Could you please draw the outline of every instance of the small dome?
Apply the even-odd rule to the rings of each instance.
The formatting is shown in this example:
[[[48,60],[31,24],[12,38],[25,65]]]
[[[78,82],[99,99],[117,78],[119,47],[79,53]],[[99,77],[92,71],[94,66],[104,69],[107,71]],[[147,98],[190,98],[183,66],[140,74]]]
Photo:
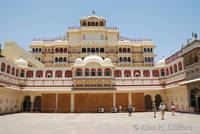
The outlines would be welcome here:
[[[158,61],[157,67],[162,68],[166,66],[165,63],[165,58],[163,57],[162,59]]]
[[[84,62],[89,61],[99,61],[103,62],[103,60],[100,56],[92,55],[90,56],[88,56],[84,58]]]
[[[110,62],[112,61],[108,58],[107,57],[104,61],[108,63],[109,62]]]
[[[15,63],[16,63],[18,67],[23,68],[28,68],[28,62],[23,59],[24,58],[20,58],[16,60]]]
[[[78,58],[74,61],[77,62],[82,62],[82,59],[80,58]]]

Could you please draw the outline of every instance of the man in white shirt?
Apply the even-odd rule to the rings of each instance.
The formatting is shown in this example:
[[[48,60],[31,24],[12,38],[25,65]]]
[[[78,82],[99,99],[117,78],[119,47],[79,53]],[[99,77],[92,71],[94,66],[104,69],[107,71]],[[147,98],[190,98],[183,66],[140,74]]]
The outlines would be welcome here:
[[[161,114],[162,120],[164,120],[164,116],[165,108],[166,108],[164,103],[162,101],[159,107]]]

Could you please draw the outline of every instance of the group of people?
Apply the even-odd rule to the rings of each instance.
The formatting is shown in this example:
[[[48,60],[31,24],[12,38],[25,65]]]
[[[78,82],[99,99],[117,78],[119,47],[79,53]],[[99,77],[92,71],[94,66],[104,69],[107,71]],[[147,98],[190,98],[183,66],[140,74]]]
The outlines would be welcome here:
[[[166,109],[166,107],[164,103],[165,102],[161,102],[159,106],[160,114],[161,112],[161,119],[164,120],[164,116]],[[131,117],[132,116],[132,112],[136,111],[135,110],[135,107],[133,107],[130,105],[128,105],[128,116]],[[157,110],[156,103],[153,103],[153,107],[154,115],[153,117],[156,118],[156,113],[158,109]],[[175,106],[173,102],[172,101],[171,106],[172,116],[176,115],[174,114],[175,110]]]
[[[164,115],[166,110],[166,106],[165,106],[164,102],[161,102],[159,106],[159,108],[161,115],[161,119],[164,120]],[[175,110],[175,106],[173,102],[172,101],[171,106],[172,116],[176,115],[174,114]],[[157,108],[155,103],[153,103],[154,119],[155,117],[156,119],[156,116]]]

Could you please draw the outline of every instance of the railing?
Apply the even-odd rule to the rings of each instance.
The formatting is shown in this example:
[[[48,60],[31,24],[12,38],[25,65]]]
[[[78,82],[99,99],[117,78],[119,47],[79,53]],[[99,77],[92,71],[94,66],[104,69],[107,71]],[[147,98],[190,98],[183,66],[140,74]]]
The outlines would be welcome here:
[[[54,54],[54,51],[43,51],[42,54]]]
[[[49,38],[34,38],[33,41],[50,41],[63,40],[67,38],[67,36],[60,36],[62,37]]]
[[[68,52],[68,54],[80,54],[80,52]]]
[[[148,41],[152,41],[152,39],[135,39],[127,37],[121,36],[119,36],[119,40],[128,40],[136,42]]]
[[[106,29],[111,30],[117,30],[117,27],[106,27]]]
[[[54,61],[42,61],[44,60],[40,61],[44,64],[54,63]]]

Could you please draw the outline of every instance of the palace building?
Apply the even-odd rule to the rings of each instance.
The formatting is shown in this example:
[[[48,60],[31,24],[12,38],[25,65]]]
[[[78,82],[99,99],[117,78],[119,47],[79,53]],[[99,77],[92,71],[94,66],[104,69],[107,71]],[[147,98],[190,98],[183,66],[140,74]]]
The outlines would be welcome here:
[[[166,59],[162,58],[156,65],[155,60],[156,55],[154,52],[155,46],[151,39],[134,39],[122,37],[116,27],[107,27],[106,20],[102,17],[94,15],[83,17],[80,21],[80,27],[69,27],[66,36],[52,39],[34,39],[30,46],[31,50],[28,52],[12,41],[5,41],[4,48],[1,52],[0,65],[0,114],[24,111],[37,112],[98,112],[99,108],[104,108],[105,112],[111,112],[111,108],[117,108],[121,107],[124,112],[127,110],[129,104],[135,107],[136,111],[151,111],[153,102],[158,107],[161,101],[164,101],[170,111],[171,102],[175,103],[177,111],[186,112],[194,112],[199,111],[200,102],[199,83],[199,69],[200,53],[199,49],[200,43],[196,36],[190,43]],[[190,60],[191,53],[194,60]],[[196,83],[195,87],[192,83]]]

